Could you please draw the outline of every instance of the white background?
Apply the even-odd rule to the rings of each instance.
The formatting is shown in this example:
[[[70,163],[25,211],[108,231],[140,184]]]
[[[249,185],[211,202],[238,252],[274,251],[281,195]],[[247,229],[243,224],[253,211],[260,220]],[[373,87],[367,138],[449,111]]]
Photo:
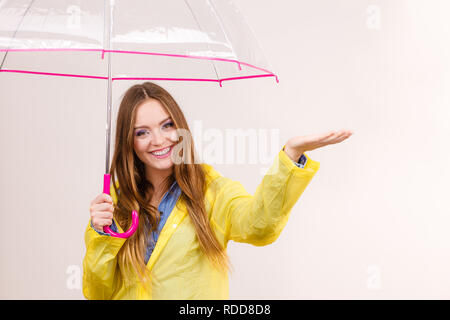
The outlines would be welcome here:
[[[230,242],[228,251],[235,269],[230,278],[230,298],[238,299],[450,299],[450,222],[448,201],[450,116],[450,23],[448,19],[450,3],[444,0],[423,1],[419,0],[351,0],[279,1],[235,0],[255,34],[280,83],[271,78],[237,82],[226,82],[222,89],[216,84],[198,86],[194,83],[159,83],[171,92],[182,108],[190,124],[201,120],[204,129],[280,129],[280,147],[291,137],[343,128],[354,130],[354,135],[345,142],[309,152],[309,156],[322,164],[319,171],[292,210],[290,220],[277,241],[265,248]],[[0,145],[1,149],[0,200],[0,299],[83,299],[81,288],[81,268],[85,250],[83,236],[89,217],[89,203],[102,190],[105,150],[106,82],[50,77],[19,76],[15,74],[0,74]],[[242,182],[249,192],[253,193],[262,178],[260,166],[247,164],[214,165],[223,175]],[[121,82],[114,85],[114,106],[118,105],[119,97],[132,82]]]

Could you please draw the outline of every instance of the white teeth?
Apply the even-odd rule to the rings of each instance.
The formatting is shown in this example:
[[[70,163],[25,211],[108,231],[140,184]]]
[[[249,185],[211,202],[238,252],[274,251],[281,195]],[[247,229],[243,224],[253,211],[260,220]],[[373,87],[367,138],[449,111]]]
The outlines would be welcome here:
[[[169,152],[170,148],[171,147],[169,147],[165,149],[157,152],[151,152],[152,154],[160,156],[161,155],[167,154]]]

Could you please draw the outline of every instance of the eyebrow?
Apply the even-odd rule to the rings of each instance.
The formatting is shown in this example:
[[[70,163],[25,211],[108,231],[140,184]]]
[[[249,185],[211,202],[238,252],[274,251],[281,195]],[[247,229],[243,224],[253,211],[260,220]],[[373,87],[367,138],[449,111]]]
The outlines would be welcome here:
[[[145,128],[149,128],[149,127],[145,125],[140,125],[142,126],[138,126],[133,129]],[[159,124],[160,125],[166,121],[170,119],[171,119],[170,115],[169,117],[161,121]]]

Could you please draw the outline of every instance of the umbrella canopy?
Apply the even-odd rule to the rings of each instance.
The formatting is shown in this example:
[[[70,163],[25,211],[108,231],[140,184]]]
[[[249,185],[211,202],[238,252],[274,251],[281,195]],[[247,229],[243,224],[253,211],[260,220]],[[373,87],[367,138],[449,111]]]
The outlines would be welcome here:
[[[271,72],[254,36],[237,9],[230,0],[180,0],[176,1],[152,0],[96,0],[8,0],[0,2],[0,72],[30,74],[46,76],[79,77],[108,81],[106,140],[106,159],[103,192],[110,195],[110,177],[109,173],[112,99],[112,80],[155,80],[217,82],[221,86],[224,81],[238,80],[263,77],[274,77],[278,83],[278,77]],[[138,214],[133,210],[131,228],[123,234],[115,233],[106,225],[103,230],[113,236],[125,238],[130,236],[137,230]]]
[[[185,81],[211,81],[221,84],[225,81],[262,77],[273,77],[278,81],[276,75],[272,73],[252,32],[237,8],[231,1],[205,0],[179,0],[175,1],[153,0],[100,1],[96,0],[8,0],[0,2],[0,72],[16,72],[46,75],[83,77],[108,80],[108,68],[104,56],[111,54],[112,80],[162,80]],[[52,67],[40,68],[40,59],[52,59]],[[84,56],[80,63],[80,51]]]

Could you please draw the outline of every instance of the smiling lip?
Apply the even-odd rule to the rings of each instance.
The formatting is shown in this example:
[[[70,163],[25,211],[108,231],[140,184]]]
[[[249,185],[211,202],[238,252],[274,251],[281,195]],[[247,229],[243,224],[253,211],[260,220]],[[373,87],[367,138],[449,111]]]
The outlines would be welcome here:
[[[169,150],[166,154],[162,155],[157,155],[155,154],[150,152],[150,154],[154,157],[158,159],[165,159],[169,157],[170,157],[170,156],[172,152],[173,147],[171,145],[169,148],[168,146]]]
[[[161,151],[169,147],[172,147],[173,145],[169,146],[167,146],[163,148],[156,150],[155,150],[149,152],[154,152]]]

